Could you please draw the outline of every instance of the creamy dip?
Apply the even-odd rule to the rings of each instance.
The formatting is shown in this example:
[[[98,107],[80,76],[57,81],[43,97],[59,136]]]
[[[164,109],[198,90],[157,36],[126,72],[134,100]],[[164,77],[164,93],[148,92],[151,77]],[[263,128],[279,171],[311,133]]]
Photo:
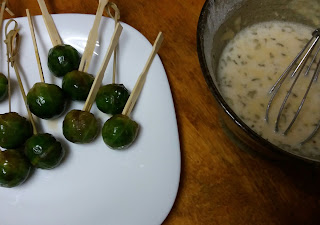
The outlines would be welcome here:
[[[220,59],[218,69],[218,86],[225,100],[239,117],[251,128],[257,133],[274,144],[286,150],[305,157],[320,159],[320,131],[309,141],[301,146],[300,144],[314,129],[320,118],[320,86],[319,82],[314,82],[304,105],[296,121],[286,136],[282,133],[288,125],[297,109],[308,85],[315,68],[315,64],[308,76],[301,75],[298,80],[292,93],[288,100],[280,121],[280,128],[279,132],[275,132],[275,122],[282,102],[286,93],[294,79],[287,78],[274,100],[271,107],[269,115],[269,122],[267,123],[265,119],[266,109],[271,96],[269,90],[297,54],[311,37],[313,29],[304,25],[285,22],[271,21],[253,25],[239,32],[228,44],[224,50]]]

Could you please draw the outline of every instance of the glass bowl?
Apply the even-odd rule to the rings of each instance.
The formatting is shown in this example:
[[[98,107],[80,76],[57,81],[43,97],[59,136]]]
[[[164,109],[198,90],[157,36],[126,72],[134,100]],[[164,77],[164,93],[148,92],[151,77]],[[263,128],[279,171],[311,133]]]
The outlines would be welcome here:
[[[255,0],[207,0],[203,7],[199,18],[197,32],[197,48],[200,65],[207,84],[215,98],[217,103],[222,126],[230,138],[240,147],[245,150],[252,152],[258,152],[271,159],[278,160],[297,160],[320,164],[320,160],[314,158],[301,156],[282,149],[276,146],[260,136],[244,123],[226,102],[221,94],[217,85],[217,69],[220,56],[224,48],[233,35],[228,36],[228,32],[236,33],[246,27],[254,24],[260,22],[275,20],[301,23],[315,28],[320,25],[320,2],[317,0],[263,0],[259,1]]]

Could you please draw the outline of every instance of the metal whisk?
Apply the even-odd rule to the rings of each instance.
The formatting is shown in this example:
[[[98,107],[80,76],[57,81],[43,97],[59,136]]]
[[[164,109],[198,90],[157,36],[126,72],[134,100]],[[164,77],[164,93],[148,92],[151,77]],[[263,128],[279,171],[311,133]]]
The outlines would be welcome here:
[[[304,74],[306,77],[309,73],[312,65],[316,63],[316,68],[314,72],[304,95],[297,110],[290,123],[283,133],[285,135],[286,135],[296,120],[299,114],[306,99],[313,82],[317,81],[320,71],[320,59],[317,63],[316,60],[317,56],[320,50],[320,44],[318,47],[317,44],[320,38],[320,28],[319,28],[312,32],[312,37],[294,59],[282,74],[276,82],[272,87],[268,93],[272,95],[267,106],[265,119],[268,123],[269,117],[269,111],[273,101],[281,86],[290,73],[291,78],[295,77],[295,78],[288,91],[282,103],[276,120],[275,129],[276,132],[279,131],[279,122],[287,101],[301,73],[305,67],[308,60],[315,50],[315,54],[308,64]],[[301,144],[308,142],[315,134],[318,130],[320,126],[320,119],[315,128],[312,132]]]

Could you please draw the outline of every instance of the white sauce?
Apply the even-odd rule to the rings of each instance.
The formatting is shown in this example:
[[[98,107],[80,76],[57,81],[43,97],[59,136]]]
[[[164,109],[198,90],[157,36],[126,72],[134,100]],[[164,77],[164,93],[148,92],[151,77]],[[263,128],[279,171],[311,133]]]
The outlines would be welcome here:
[[[269,114],[269,124],[265,120],[266,108],[271,96],[268,92],[275,82],[305,44],[311,37],[313,29],[304,25],[282,22],[271,21],[269,22],[261,23],[245,29],[238,33],[228,44],[224,50],[219,62],[218,75],[218,81],[221,92],[227,102],[239,117],[251,128],[257,133],[266,139],[278,146],[301,156],[320,159],[320,131],[315,135],[313,139],[301,146],[299,143],[305,139],[313,130],[320,119],[320,80],[314,83],[310,91],[306,101],[295,123],[287,135],[281,135],[291,120],[305,92],[306,87],[309,83],[315,67],[307,77],[301,75],[289,99],[284,113],[280,122],[280,132],[274,132],[276,118],[287,90],[294,79],[287,79],[281,88],[279,93],[275,99]]]

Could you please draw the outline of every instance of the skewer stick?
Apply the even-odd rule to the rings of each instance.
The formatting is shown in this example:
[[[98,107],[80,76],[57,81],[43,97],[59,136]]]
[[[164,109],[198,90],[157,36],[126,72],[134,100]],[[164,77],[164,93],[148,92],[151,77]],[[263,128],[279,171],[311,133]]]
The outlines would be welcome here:
[[[160,48],[161,45],[163,40],[163,35],[160,31],[155,42],[151,53],[144,68],[142,72],[138,78],[136,83],[130,96],[122,112],[123,115],[129,116],[139,96],[145,82],[148,71],[150,67],[155,56]]]
[[[79,71],[87,72],[89,67],[95,47],[98,36],[98,30],[103,12],[108,2],[108,0],[99,0],[99,4],[97,10],[93,25],[90,31],[86,45],[84,52],[81,58],[81,61],[79,67]]]
[[[14,69],[23,99],[28,113],[29,118],[33,128],[33,134],[37,134],[36,126],[32,115],[27,104],[27,99],[21,78],[17,67],[16,60],[16,56],[18,52],[20,42],[19,29],[17,29],[17,21],[10,19],[6,25],[6,39],[7,49],[9,57],[9,61]],[[7,32],[8,27],[11,22],[15,22],[15,26],[14,29]]]
[[[61,38],[58,32],[54,22],[51,15],[49,13],[45,3],[44,0],[37,0],[41,11],[42,13],[43,18],[53,46],[60,45],[63,43]]]
[[[15,14],[7,7],[4,9],[8,12],[10,16],[14,16]]]
[[[10,51],[9,49],[10,47],[7,41],[5,39],[4,43],[5,42],[7,49],[7,54],[6,52],[7,60],[7,67],[8,83],[8,94],[9,110],[8,110],[11,114],[11,85],[10,70],[9,50]],[[2,4],[2,8],[0,9],[4,9],[6,1],[5,3],[5,0]],[[2,30],[2,24],[3,20],[2,20],[1,25],[1,32]],[[2,15],[2,19],[3,19],[3,13]],[[7,25],[6,28],[7,30]],[[16,29],[16,26],[15,27]]]
[[[109,2],[107,6],[108,6],[107,11],[107,12],[111,18],[113,18],[115,22],[115,27],[119,21],[120,17],[120,12],[116,4],[112,2]],[[117,45],[114,51],[114,58],[113,65],[113,69],[112,84],[116,83],[115,82],[116,73],[117,59],[117,51],[119,46]],[[115,15],[113,16],[110,10],[111,7],[114,11]]]
[[[3,1],[1,5],[0,16],[0,33],[2,37],[2,30],[3,20],[4,10],[6,6],[6,1]],[[9,109],[11,105],[10,101],[9,100]],[[9,84],[8,85],[9,87]],[[9,96],[10,98],[10,95]]]
[[[4,2],[6,1],[2,2],[1,6],[0,17],[0,31],[2,31],[2,27],[3,21],[4,11],[6,6],[6,2]]]
[[[14,31],[18,29],[18,25],[16,21],[12,19],[11,19],[6,23],[5,30],[5,34],[6,38],[4,42],[5,42],[7,51],[6,56],[7,54],[7,63],[8,81],[8,91],[9,97],[8,95],[9,101],[9,112],[11,112],[11,84],[10,67],[10,63],[12,67],[12,64],[10,54],[12,51],[12,41],[10,41],[12,38],[12,34],[13,36]],[[13,30],[8,33],[7,30],[11,22],[14,22],[15,24]]]
[[[106,69],[109,61],[111,57],[112,53],[117,45],[123,28],[120,24],[118,24],[115,29],[110,42],[109,46],[99,70],[98,74],[96,76],[91,88],[84,106],[83,111],[90,111],[94,101],[95,101],[96,96],[102,81]]]
[[[3,0],[5,1],[2,1],[2,6],[4,4],[3,8],[3,12],[4,10],[7,11],[10,16],[14,16],[14,13],[6,6],[7,2],[7,0]],[[1,15],[2,20],[3,19],[2,16],[4,15]]]
[[[30,15],[29,9],[26,9],[27,16],[29,24],[29,26],[33,43],[33,45],[37,62],[39,73],[41,81],[41,82],[45,82],[43,73],[40,59],[38,49],[35,35],[34,30],[34,28],[31,16]]]
[[[10,73],[9,64],[9,60],[8,49],[7,51],[7,68],[8,84],[8,92],[9,108],[9,112],[11,112],[11,86]],[[9,8],[6,8],[6,2],[8,1],[4,1],[1,3],[0,18],[0,34],[2,35],[3,18],[4,14],[4,10]]]
[[[11,80],[10,71],[9,67],[10,67],[9,57],[7,57],[7,66],[8,82],[8,96],[9,108],[9,112],[11,112]]]

